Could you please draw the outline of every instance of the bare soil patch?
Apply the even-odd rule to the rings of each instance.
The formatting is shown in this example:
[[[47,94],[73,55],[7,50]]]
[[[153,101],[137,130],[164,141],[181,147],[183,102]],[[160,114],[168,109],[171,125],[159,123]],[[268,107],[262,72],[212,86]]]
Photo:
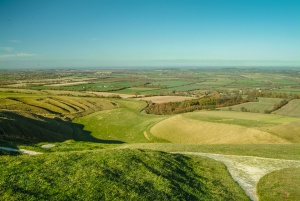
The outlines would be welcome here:
[[[135,95],[125,94],[118,93],[102,92],[89,92],[87,93],[93,94],[98,96],[109,97],[116,96],[120,96],[122,98],[131,98],[135,97]]]
[[[44,86],[70,86],[74,85],[85,84],[90,83],[86,81],[82,81],[80,82],[75,82],[61,83],[56,84],[46,85]]]
[[[194,97],[178,96],[151,96],[153,97],[149,97],[137,98],[140,100],[150,101],[154,103],[163,103],[174,102],[178,102],[186,100],[196,99]]]

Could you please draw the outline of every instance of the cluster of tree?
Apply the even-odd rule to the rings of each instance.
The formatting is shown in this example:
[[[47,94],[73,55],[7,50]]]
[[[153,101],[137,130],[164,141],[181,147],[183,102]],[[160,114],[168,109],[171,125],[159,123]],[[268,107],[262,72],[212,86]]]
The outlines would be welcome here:
[[[200,110],[204,109],[211,110],[216,108],[230,106],[242,103],[247,102],[247,100],[242,98],[240,95],[235,95],[233,96],[217,96],[205,97],[198,99],[188,100],[181,102],[159,103],[155,104],[157,103],[148,102],[148,106],[145,108],[145,112],[149,114],[155,114],[159,115],[170,114],[176,114],[195,111],[196,110]]]
[[[263,112],[269,114],[272,113],[274,111],[278,110],[279,109],[285,105],[288,104],[289,101],[285,99],[283,100],[279,103],[274,105],[274,107],[270,110],[266,110]]]

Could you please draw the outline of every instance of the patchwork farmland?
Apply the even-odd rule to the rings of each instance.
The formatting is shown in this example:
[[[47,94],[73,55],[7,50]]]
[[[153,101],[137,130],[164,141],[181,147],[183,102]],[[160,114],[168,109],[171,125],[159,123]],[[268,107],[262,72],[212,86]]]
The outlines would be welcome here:
[[[142,198],[146,200],[246,200],[253,199],[268,200],[273,196],[295,199],[299,197],[297,178],[292,175],[299,173],[300,153],[300,120],[299,115],[300,96],[295,89],[300,86],[295,72],[245,69],[188,69],[180,70],[176,69],[148,70],[143,69],[127,70],[100,70],[87,71],[65,70],[52,71],[22,72],[2,72],[0,91],[0,169],[0,200],[44,200],[49,197],[62,200],[77,199],[111,199],[118,198],[135,200]],[[240,178],[234,177],[240,172],[228,172],[230,164],[238,164],[243,167],[253,164],[253,169],[260,170],[263,163],[267,166],[269,172],[264,173],[249,190],[240,182],[245,181],[252,182],[250,173]],[[159,115],[147,113],[149,105],[155,110],[161,110]],[[35,151],[41,154],[29,156],[23,150]],[[267,187],[275,182],[279,184],[270,191]],[[282,174],[286,175],[288,182],[283,181]],[[223,160],[217,160],[215,153]],[[277,92],[285,88],[285,93]],[[261,164],[256,164],[257,159]],[[167,114],[163,111],[171,111]]]

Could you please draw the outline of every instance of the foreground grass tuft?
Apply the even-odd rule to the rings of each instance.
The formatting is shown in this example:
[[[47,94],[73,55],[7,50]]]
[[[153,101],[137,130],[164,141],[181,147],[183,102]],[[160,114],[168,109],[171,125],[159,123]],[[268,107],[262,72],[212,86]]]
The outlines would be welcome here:
[[[261,179],[258,184],[258,194],[261,201],[268,200],[288,200],[292,201],[296,200],[300,200],[300,168],[287,168],[289,169],[284,169],[272,172],[273,173],[268,174]]]
[[[61,153],[55,153],[36,156],[2,156],[0,159],[0,200],[249,200],[240,188],[232,179],[226,170],[225,165],[207,158],[195,157],[190,158],[185,156],[153,151],[121,149],[123,150],[114,150],[92,151]]]

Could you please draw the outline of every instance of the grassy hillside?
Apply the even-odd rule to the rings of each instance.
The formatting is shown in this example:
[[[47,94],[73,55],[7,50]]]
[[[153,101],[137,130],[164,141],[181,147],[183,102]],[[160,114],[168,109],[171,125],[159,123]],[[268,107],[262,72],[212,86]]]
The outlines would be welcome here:
[[[197,144],[257,144],[290,143],[299,143],[300,139],[297,130],[299,127],[300,119],[275,115],[236,112],[230,111],[201,111],[199,112],[195,112],[178,115],[172,117],[158,123],[150,129],[151,134],[157,137],[162,138],[174,143]],[[286,129],[284,133],[279,130],[287,125],[296,125],[291,129]]]
[[[272,113],[276,114],[290,116],[300,117],[300,99],[296,99],[289,101],[290,102],[286,105],[285,105],[278,110]]]
[[[29,95],[27,94],[1,93],[0,94],[0,108],[1,110],[29,112],[30,113],[53,117],[56,116],[60,117],[62,116],[70,118],[87,115],[96,111],[102,110],[106,110],[115,108],[115,106],[110,100],[90,97],[81,97],[63,96],[59,96],[53,95],[49,96],[41,94],[40,95],[34,94]]]
[[[258,97],[259,101],[257,102],[250,102],[244,103],[237,105],[229,107],[219,108],[222,110],[228,110],[237,111],[246,110],[250,112],[264,113],[267,110],[272,110],[275,104],[277,104],[284,99],[278,98],[266,98]],[[245,109],[242,109],[243,108]]]
[[[265,201],[272,200],[277,201],[284,200],[288,200],[292,201],[300,199],[300,168],[291,168],[287,169],[284,169],[273,172],[265,176],[259,181],[258,186],[258,194],[261,201]]]
[[[90,131],[95,138],[115,140],[119,140],[130,143],[139,142],[149,142],[149,139],[144,135],[144,131],[150,126],[168,117],[165,116],[149,115],[144,114],[140,112],[146,105],[146,103],[141,101],[129,100],[115,100],[115,102],[120,107],[117,109],[97,112],[83,117],[77,118],[74,122],[85,125],[84,129]]]
[[[47,154],[35,156],[26,156],[14,157],[8,156],[0,158],[0,199],[3,200],[249,200],[237,184],[232,179],[223,164],[206,158],[198,157],[190,157],[159,152],[126,149],[124,150],[114,150],[87,152],[75,152],[52,154]]]
[[[78,124],[62,120],[58,118],[50,118],[39,115],[29,114],[31,113],[7,112],[0,112],[0,145],[15,146],[25,144],[32,144],[42,142],[60,142],[71,139],[79,141],[86,141],[106,143],[122,143],[121,141],[113,140],[105,140],[97,138],[92,137],[89,131],[83,130],[83,125]]]
[[[117,105],[112,100],[106,99],[86,97],[49,96],[33,94],[20,94],[0,93],[0,143],[13,145],[43,142],[59,142],[71,139],[88,141],[109,142],[114,142],[112,141],[105,141],[91,137],[90,132],[83,130],[83,125],[70,122],[74,117],[86,115],[98,111],[107,110],[117,108]]]

